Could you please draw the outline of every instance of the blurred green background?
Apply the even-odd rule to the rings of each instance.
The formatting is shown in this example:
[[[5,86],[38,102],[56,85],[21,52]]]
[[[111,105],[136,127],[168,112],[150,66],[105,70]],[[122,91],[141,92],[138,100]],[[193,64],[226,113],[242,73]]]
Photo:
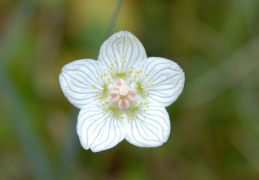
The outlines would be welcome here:
[[[61,180],[66,179],[81,180],[90,179],[157,180],[254,180],[259,179],[259,33],[259,0],[124,0],[120,8],[116,0],[0,0],[0,147],[0,180],[30,180],[34,179],[47,180]],[[98,153],[84,150],[79,143],[76,133],[77,110],[70,104],[64,96],[59,85],[58,76],[63,65],[75,60],[85,58],[97,59],[99,48],[108,35],[121,30],[128,30],[138,37],[146,49],[148,56],[164,57],[176,61],[186,73],[186,85],[182,94],[174,104],[167,108],[171,118],[172,130],[169,140],[162,147],[148,149],[136,147],[124,141],[114,148]],[[120,11],[116,17],[116,5]]]

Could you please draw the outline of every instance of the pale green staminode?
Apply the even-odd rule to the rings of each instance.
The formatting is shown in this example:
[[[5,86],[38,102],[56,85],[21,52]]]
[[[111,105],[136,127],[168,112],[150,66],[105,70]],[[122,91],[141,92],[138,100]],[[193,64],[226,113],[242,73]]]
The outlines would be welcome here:
[[[68,100],[75,106],[80,109],[77,126],[77,132],[82,146],[86,149],[90,149],[94,152],[105,150],[115,146],[124,139],[134,145],[141,147],[156,147],[161,145],[167,141],[170,133],[170,122],[168,114],[165,108],[174,102],[182,92],[185,78],[184,73],[180,67],[174,62],[165,58],[155,57],[147,57],[144,47],[138,39],[132,34],[126,31],[121,31],[116,33],[103,43],[100,49],[98,60],[86,59],[78,60],[70,63],[64,66],[59,77],[61,87]]]

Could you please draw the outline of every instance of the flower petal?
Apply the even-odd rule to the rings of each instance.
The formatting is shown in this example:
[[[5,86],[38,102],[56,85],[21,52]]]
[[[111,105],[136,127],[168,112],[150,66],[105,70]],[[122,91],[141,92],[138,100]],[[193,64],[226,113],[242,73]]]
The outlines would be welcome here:
[[[140,68],[144,72],[139,75],[139,79],[141,83],[141,87],[146,94],[145,94],[148,100],[153,102],[158,103],[166,107],[173,103],[179,96],[182,92],[184,85],[185,77],[183,71],[178,64],[170,60],[163,58],[155,57],[151,57],[144,61]]]
[[[153,105],[146,109],[145,108],[145,112],[141,111],[141,112],[136,113],[134,120],[129,120],[128,135],[127,133],[126,140],[129,142],[134,145],[141,147],[156,147],[161,145],[166,142],[169,136],[170,132],[170,123],[169,116],[165,108],[158,106]]]
[[[86,109],[81,110],[78,117],[77,130],[78,135],[80,139],[81,144],[86,150],[90,148],[93,152],[97,152],[109,149],[115,146],[125,138],[125,121],[113,119],[108,113],[102,110],[102,108],[97,105],[89,107]]]
[[[97,96],[95,95],[102,93],[103,88],[102,86],[102,82],[96,79],[102,75],[101,68],[102,68],[101,63],[100,63],[95,60],[88,59],[84,59],[82,60],[78,60],[70,63],[64,66],[60,75],[59,74],[59,79],[62,91],[69,101],[75,106],[81,109],[90,103],[93,103],[98,100]]]
[[[116,72],[120,73],[124,73],[137,63],[141,62],[142,61],[147,58],[146,52],[143,46],[139,40],[132,34],[129,32],[125,31],[121,31],[113,35],[103,43],[100,49],[100,51],[98,59],[109,67]],[[125,72],[120,71],[123,69]]]

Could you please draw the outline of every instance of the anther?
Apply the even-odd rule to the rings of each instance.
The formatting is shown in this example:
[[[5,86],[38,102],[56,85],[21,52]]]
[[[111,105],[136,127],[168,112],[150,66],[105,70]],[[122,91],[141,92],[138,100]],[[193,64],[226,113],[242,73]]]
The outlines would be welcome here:
[[[123,83],[120,88],[119,91],[120,95],[124,96],[128,94],[129,89],[129,85],[125,83]]]

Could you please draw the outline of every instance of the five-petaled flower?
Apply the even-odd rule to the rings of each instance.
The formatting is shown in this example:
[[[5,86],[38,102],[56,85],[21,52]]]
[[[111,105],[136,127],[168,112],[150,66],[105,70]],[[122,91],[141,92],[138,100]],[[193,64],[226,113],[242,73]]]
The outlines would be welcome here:
[[[124,139],[134,145],[141,147],[156,147],[161,145],[167,141],[170,133],[170,123],[169,116],[165,108],[174,102],[182,92],[185,78],[184,73],[180,67],[174,62],[165,58],[155,57],[147,57],[145,50],[140,41],[132,34],[126,31],[120,31],[112,36],[101,45],[98,60],[86,59],[78,60],[70,63],[64,66],[59,77],[60,83],[65,96],[72,104],[80,109],[78,117],[77,130],[82,146],[86,149],[90,149],[94,152],[105,150],[115,146]]]

